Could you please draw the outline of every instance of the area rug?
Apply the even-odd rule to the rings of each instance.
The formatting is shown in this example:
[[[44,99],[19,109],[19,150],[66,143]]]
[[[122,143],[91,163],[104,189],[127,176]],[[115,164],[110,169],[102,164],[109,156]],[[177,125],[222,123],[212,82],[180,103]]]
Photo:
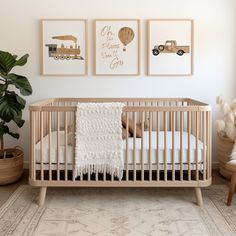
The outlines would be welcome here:
[[[236,201],[233,202],[231,207],[226,206],[227,187],[222,185],[215,185],[203,190],[204,203],[204,207],[198,207],[195,203],[195,197],[193,189],[181,188],[129,188],[125,189],[121,188],[49,188],[47,194],[45,206],[40,207],[35,203],[39,193],[39,189],[24,185],[18,188],[15,192],[0,209],[0,236],[6,236],[10,235],[19,236],[23,235],[28,236],[33,235],[37,236],[48,235],[65,236],[85,236],[89,235],[104,236],[120,235],[124,236],[129,235],[136,236],[145,235],[149,236],[170,235],[200,235],[222,235],[227,236],[232,235],[236,235]]]

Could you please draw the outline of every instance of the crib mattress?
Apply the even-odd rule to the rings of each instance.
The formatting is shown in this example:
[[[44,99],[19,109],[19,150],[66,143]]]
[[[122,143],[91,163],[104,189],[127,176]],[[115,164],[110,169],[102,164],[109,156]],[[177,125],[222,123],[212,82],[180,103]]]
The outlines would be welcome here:
[[[171,163],[179,164],[181,163],[185,164],[190,162],[192,164],[198,163],[202,163],[203,159],[206,155],[207,147],[203,148],[203,143],[199,140],[197,140],[198,144],[198,152],[196,152],[196,138],[194,135],[190,135],[190,149],[188,150],[188,132],[182,132],[182,163],[181,161],[181,155],[180,132],[174,132],[174,150],[172,153],[172,132],[166,131],[166,152],[165,154],[164,139],[164,132],[159,130],[158,146],[159,148],[157,150],[157,135],[156,131],[151,131],[151,143],[149,143],[149,131],[145,131],[144,134],[143,141],[144,141],[143,145],[144,149],[142,154],[141,143],[141,138],[135,138],[135,152],[134,149],[134,140],[131,136],[128,140],[128,147],[126,150],[126,140],[123,141],[124,153],[124,162],[125,164],[128,160],[128,164],[141,164],[143,158],[143,163],[146,164],[152,163],[153,164],[164,164],[166,159],[166,164],[173,164]],[[60,131],[60,143],[59,150],[57,150],[57,131],[53,131],[51,134],[51,145],[50,162],[63,164],[65,163],[65,156],[64,131]],[[43,163],[49,163],[49,138],[47,134],[43,139],[43,150],[42,155]],[[72,164],[74,161],[74,150],[73,146],[68,144],[71,142],[72,135],[68,135],[67,156],[67,164]],[[35,146],[35,157],[36,163],[41,163],[41,140]],[[149,146],[151,147],[149,152]]]

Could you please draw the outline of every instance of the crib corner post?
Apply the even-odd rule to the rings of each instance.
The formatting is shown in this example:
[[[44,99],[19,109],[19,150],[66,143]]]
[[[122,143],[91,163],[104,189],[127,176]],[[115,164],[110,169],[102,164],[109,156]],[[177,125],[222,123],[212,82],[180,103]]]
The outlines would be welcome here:
[[[40,190],[38,204],[39,206],[43,206],[45,201],[46,195],[47,187],[40,187]]]
[[[197,205],[201,207],[202,205],[203,207],[203,202],[201,188],[200,187],[196,187],[194,188],[197,202]]]

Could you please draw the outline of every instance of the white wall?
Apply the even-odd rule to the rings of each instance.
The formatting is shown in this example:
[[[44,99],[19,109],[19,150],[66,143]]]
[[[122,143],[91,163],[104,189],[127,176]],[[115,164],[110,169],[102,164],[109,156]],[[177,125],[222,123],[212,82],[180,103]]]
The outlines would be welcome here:
[[[17,72],[25,75],[29,78],[34,90],[33,95],[27,98],[28,103],[41,99],[52,97],[174,97],[191,97],[208,103],[213,106],[213,121],[219,115],[215,102],[216,95],[223,94],[231,98],[236,96],[235,46],[236,42],[236,21],[235,16],[236,2],[232,0],[149,0],[96,0],[48,0],[44,1],[38,0],[1,0],[0,29],[1,34],[0,41],[0,49],[9,51],[19,55],[30,53],[29,63],[23,68],[18,68]],[[142,44],[141,77],[97,77],[92,75],[93,61],[92,20],[97,18],[133,18],[142,19]],[[41,35],[40,20],[44,18],[82,18],[89,19],[89,75],[85,77],[46,77],[40,75],[41,61],[40,37]],[[146,20],[150,18],[189,18],[194,19],[195,27],[194,33],[195,37],[194,75],[190,77],[150,77],[146,76],[147,67],[146,44],[147,29]],[[29,134],[28,109],[24,115],[27,122],[21,130],[21,137],[18,144],[24,147],[27,160],[29,152]],[[7,146],[12,145],[12,139],[7,139]],[[215,162],[217,152],[213,151]],[[214,144],[216,136],[213,131]],[[213,145],[214,151],[217,146]]]

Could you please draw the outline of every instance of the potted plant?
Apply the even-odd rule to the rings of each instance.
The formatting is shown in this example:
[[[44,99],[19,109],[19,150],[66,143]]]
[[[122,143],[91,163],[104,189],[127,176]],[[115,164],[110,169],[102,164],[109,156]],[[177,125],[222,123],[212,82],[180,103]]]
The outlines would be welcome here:
[[[236,138],[236,99],[229,103],[222,96],[218,96],[216,101],[219,106],[221,111],[223,115],[222,119],[216,121],[216,127],[218,138],[218,152],[219,166],[219,170],[220,174],[227,178],[230,178],[232,173],[228,170],[225,168],[225,164],[229,161],[230,161],[232,154],[232,150],[234,146]]]
[[[4,135],[8,134],[14,138],[19,139],[19,133],[15,133],[10,130],[9,125],[10,122],[14,122],[20,129],[23,126],[25,121],[22,118],[22,111],[25,107],[26,101],[19,95],[27,96],[32,94],[32,88],[27,78],[24,76],[13,73],[12,70],[17,66],[24,66],[27,62],[28,56],[30,55],[27,54],[18,59],[18,56],[12,54],[4,51],[0,51],[0,148],[0,185],[7,184],[14,182],[19,179],[23,172],[23,151],[19,148],[12,148],[4,149]]]

